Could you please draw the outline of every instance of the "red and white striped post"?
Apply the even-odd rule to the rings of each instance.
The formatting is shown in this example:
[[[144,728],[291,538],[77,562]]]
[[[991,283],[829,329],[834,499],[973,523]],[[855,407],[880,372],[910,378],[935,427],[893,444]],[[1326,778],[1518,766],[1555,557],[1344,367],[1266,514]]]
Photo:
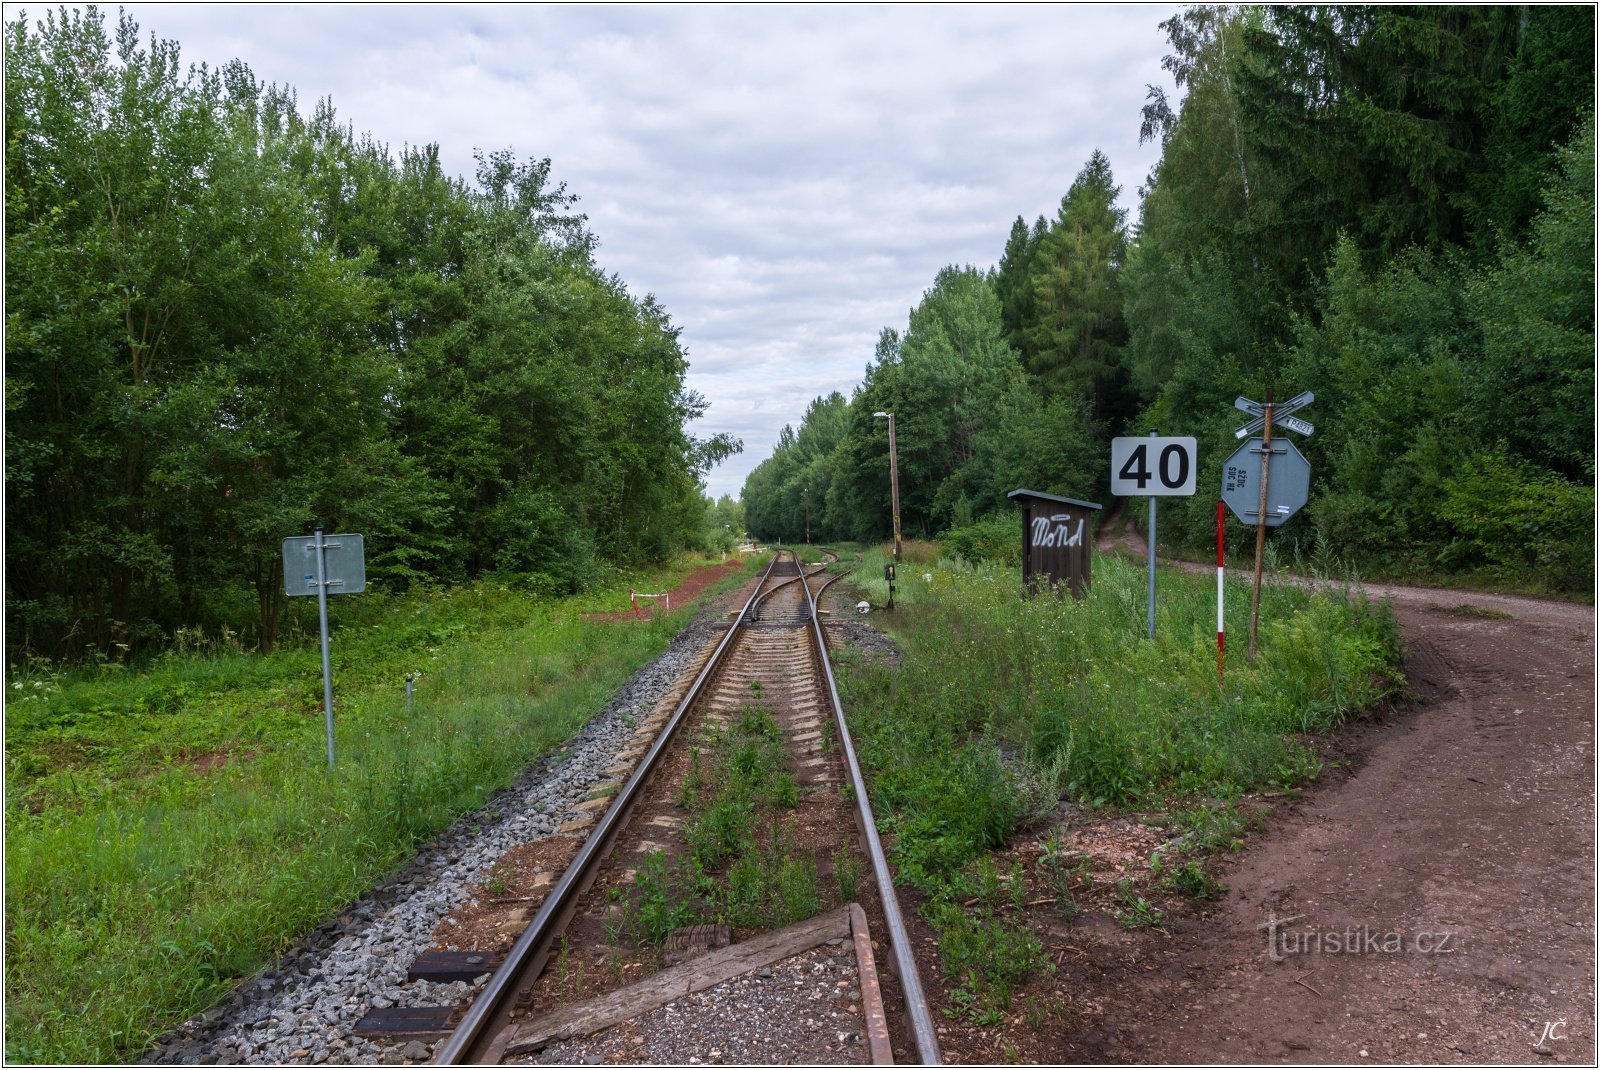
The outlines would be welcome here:
[[[1219,680],[1223,677],[1224,667],[1224,638],[1225,634],[1224,609],[1225,544],[1224,535],[1224,503],[1218,500],[1217,507],[1216,541],[1217,545],[1217,665]]]
[[[632,604],[634,614],[637,619],[641,618],[641,616],[637,602],[637,598],[634,589],[630,589],[630,600]]]

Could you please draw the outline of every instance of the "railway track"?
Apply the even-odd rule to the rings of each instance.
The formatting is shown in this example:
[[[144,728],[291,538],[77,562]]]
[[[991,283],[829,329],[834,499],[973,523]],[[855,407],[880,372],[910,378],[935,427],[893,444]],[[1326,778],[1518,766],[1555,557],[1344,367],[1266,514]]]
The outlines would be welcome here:
[[[570,942],[586,948],[597,937],[609,942],[638,937],[638,915],[629,913],[642,880],[659,878],[680,863],[699,875],[710,817],[694,814],[695,801],[720,792],[729,767],[701,767],[702,757],[727,752],[736,736],[743,764],[763,746],[781,747],[781,771],[772,781],[780,798],[760,847],[762,866],[777,867],[798,858],[796,873],[810,865],[855,866],[849,859],[865,859],[871,882],[858,898],[869,903],[872,920],[860,906],[840,906],[832,913],[853,918],[864,992],[876,991],[872,941],[888,950],[902,1011],[892,1027],[925,1065],[939,1062],[938,1043],[839,700],[817,607],[818,598],[837,577],[823,577],[826,566],[805,566],[792,551],[780,551],[722,635],[550,892],[453,1032],[433,1056],[436,1064],[495,1063],[536,1050],[550,1030],[548,1009],[565,1001],[551,956],[564,960]],[[665,941],[702,941],[701,951],[726,945],[734,933],[724,926],[701,924],[677,928]],[[735,926],[740,942],[716,954],[738,963],[738,952],[782,943],[749,921]],[[886,1023],[866,1014],[872,1062],[891,1062]],[[716,888],[734,881],[731,868],[701,885]],[[724,804],[723,813],[741,814],[740,804]],[[634,977],[620,976],[615,987],[626,989]],[[582,994],[593,997],[597,981]]]

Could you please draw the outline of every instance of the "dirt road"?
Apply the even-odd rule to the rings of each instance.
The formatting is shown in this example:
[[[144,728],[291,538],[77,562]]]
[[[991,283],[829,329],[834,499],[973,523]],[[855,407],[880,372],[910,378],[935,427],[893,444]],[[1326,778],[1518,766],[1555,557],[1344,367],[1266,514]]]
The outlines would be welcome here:
[[[1063,1038],[1062,1060],[1173,1062],[1595,1062],[1595,610],[1591,607],[1455,591],[1373,587],[1392,598],[1410,650],[1407,669],[1421,700],[1351,739],[1351,768],[1310,791],[1221,872],[1230,892],[1207,915],[1185,918],[1169,936],[1150,935],[1113,962],[1102,960],[1103,1012],[1095,1026]]]

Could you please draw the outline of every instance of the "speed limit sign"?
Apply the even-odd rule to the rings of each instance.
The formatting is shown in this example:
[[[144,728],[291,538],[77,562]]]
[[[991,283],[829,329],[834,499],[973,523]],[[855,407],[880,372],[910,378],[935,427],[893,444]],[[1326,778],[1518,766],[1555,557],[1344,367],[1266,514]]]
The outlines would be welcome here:
[[[1154,639],[1156,623],[1156,558],[1157,498],[1163,496],[1191,496],[1195,493],[1197,458],[1196,438],[1164,436],[1152,434],[1146,437],[1121,437],[1112,439],[1111,458],[1111,494],[1120,497],[1142,496],[1148,498],[1149,516],[1146,539],[1148,559],[1147,627],[1149,637]]]
[[[1111,446],[1111,495],[1116,496],[1192,496],[1196,489],[1197,449],[1195,437],[1150,437],[1114,437]]]

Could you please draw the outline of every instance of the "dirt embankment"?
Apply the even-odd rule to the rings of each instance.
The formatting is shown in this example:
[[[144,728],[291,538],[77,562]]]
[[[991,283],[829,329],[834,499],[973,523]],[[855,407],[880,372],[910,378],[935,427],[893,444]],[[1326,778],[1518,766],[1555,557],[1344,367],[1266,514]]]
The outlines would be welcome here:
[[[666,612],[671,601],[677,601],[680,607],[690,603],[709,587],[743,567],[743,561],[736,557],[718,565],[705,566],[696,570],[687,577],[678,586],[667,592],[649,592],[653,597],[638,601],[637,615],[633,607],[621,611],[586,615],[586,619],[610,621],[648,619],[655,613],[657,604],[661,605],[660,612]],[[666,597],[665,603],[658,603],[657,598],[664,593]]]

